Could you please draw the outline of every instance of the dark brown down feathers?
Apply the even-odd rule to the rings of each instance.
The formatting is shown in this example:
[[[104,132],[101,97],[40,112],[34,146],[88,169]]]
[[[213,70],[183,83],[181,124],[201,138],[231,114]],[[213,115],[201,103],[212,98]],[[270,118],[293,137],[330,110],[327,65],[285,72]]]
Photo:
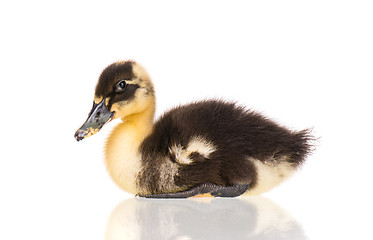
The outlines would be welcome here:
[[[179,173],[175,178],[175,184],[181,188],[185,188],[207,182],[225,186],[236,184],[248,184],[252,187],[256,182],[256,170],[251,161],[247,161],[248,156],[268,163],[268,160],[277,161],[284,158],[295,168],[302,164],[306,156],[310,153],[312,137],[309,130],[303,130],[298,132],[289,130],[255,112],[247,110],[232,103],[219,100],[208,100],[177,107],[163,115],[155,124],[153,133],[146,138],[142,145],[144,173],[140,178],[140,185],[145,186],[152,193],[158,192],[159,173],[157,169],[157,159],[164,158],[174,159],[169,150],[169,146],[180,145],[185,149],[192,137],[198,135],[205,139],[211,139],[218,148],[210,155],[208,160],[198,153],[192,154],[193,164],[180,167]]]

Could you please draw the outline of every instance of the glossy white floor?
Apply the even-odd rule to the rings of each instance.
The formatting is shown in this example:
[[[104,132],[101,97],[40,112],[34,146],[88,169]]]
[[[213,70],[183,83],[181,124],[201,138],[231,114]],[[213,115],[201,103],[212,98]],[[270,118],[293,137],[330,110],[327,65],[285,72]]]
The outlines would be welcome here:
[[[217,1],[189,1],[184,4],[173,1],[161,1],[128,3],[124,1],[87,2],[15,1],[0,4],[1,37],[0,42],[1,115],[0,122],[2,140],[0,162],[0,239],[244,239],[373,239],[370,219],[373,214],[371,190],[372,176],[372,105],[373,25],[372,4],[368,1],[324,1],[307,2],[289,1],[231,2],[227,4]],[[74,131],[82,124],[90,109],[96,80],[102,69],[113,61],[128,58],[136,59],[147,68],[155,84],[158,102],[157,115],[175,105],[209,97],[218,97],[237,101],[241,104],[257,110],[287,126],[296,129],[312,127],[315,135],[320,138],[315,152],[308,160],[301,171],[284,184],[260,197],[228,199],[170,200],[149,200],[136,198],[118,189],[106,173],[102,153],[105,138],[116,122],[110,123],[98,134],[79,143],[73,138]]]

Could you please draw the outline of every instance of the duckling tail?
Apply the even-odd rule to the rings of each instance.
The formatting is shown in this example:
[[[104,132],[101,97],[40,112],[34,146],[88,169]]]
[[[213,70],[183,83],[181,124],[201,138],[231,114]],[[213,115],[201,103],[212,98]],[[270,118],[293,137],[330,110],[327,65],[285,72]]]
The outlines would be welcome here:
[[[313,129],[305,129],[298,132],[294,133],[294,142],[293,149],[294,151],[291,157],[292,163],[297,164],[295,165],[300,165],[305,162],[306,157],[310,155],[314,152],[315,148],[315,143],[317,139],[311,134],[312,130]]]

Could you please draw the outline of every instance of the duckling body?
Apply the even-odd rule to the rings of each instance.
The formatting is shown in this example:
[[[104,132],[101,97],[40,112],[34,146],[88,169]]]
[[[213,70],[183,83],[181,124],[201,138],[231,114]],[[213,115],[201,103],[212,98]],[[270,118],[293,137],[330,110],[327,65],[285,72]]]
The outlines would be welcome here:
[[[307,130],[296,132],[287,129],[257,113],[231,103],[220,100],[211,100],[196,102],[175,108],[166,113],[154,123],[155,101],[154,89],[149,77],[143,68],[134,62],[127,61],[113,64],[104,70],[96,88],[94,108],[99,106],[103,109],[95,122],[108,121],[114,118],[120,118],[124,121],[116,126],[108,139],[105,152],[107,169],[114,180],[120,187],[131,193],[146,197],[169,198],[180,198],[198,196],[209,196],[232,197],[243,194],[258,195],[276,186],[295,172],[304,161],[310,150],[312,138]],[[103,125],[91,127],[87,122],[77,132],[75,137],[80,140],[98,131]]]

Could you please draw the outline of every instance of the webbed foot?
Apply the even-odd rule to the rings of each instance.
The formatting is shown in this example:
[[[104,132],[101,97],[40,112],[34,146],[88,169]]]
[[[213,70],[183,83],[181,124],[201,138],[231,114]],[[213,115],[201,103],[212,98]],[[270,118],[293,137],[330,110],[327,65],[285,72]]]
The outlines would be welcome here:
[[[198,185],[192,187],[187,190],[178,192],[170,193],[164,193],[144,195],[138,194],[137,196],[141,197],[150,198],[180,198],[203,197],[236,197],[242,194],[248,190],[249,185],[241,185],[223,186],[210,183],[207,183]]]

